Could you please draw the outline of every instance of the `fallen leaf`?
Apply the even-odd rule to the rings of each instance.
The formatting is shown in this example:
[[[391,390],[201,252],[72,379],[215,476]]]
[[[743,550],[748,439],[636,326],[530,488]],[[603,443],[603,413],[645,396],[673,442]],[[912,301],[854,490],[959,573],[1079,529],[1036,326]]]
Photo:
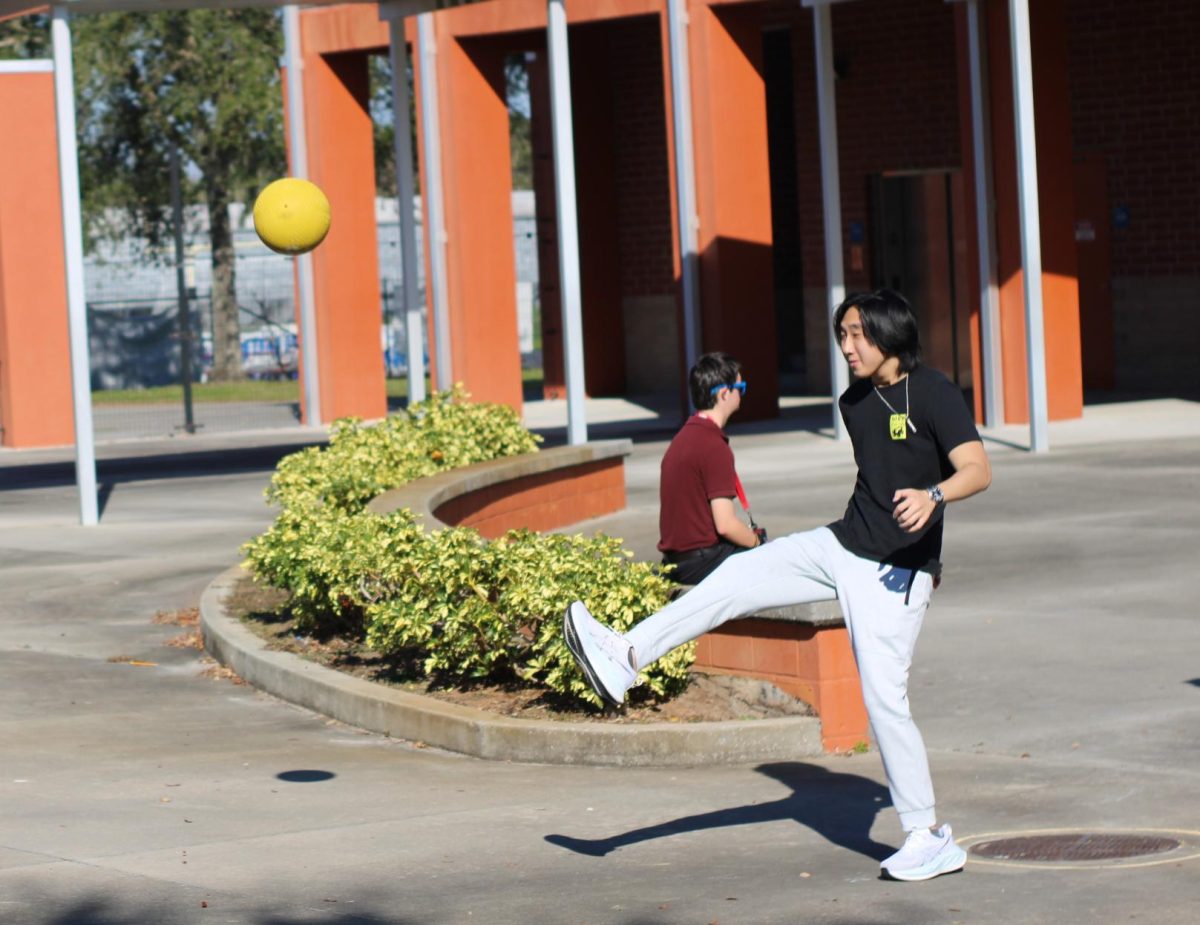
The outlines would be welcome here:
[[[192,626],[199,623],[199,608],[193,607],[175,611],[157,611],[152,618],[152,623],[162,625]]]
[[[179,648],[186,648],[198,650],[203,650],[204,646],[202,634],[197,630],[196,630],[168,639],[165,643],[168,647]]]

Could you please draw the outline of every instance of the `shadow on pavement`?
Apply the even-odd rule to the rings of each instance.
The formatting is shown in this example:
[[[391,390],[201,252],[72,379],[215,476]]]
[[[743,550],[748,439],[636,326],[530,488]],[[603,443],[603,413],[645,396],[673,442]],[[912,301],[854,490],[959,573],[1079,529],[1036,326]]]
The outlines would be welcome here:
[[[1085,389],[1082,403],[1086,406],[1122,403],[1136,401],[1148,401],[1166,399],[1177,399],[1185,401],[1200,401],[1200,389],[1192,388],[1178,388],[1174,389],[1108,390]]]
[[[222,915],[222,905],[230,904],[228,900],[215,899],[202,908],[199,900],[190,900],[185,904],[172,902],[170,910],[159,906],[142,910],[121,909],[101,897],[78,902],[66,910],[52,913],[47,916],[20,920],[31,925],[161,925],[172,922],[190,921],[194,918]],[[349,925],[416,925],[416,919],[366,911],[355,911],[343,904],[329,902],[329,910],[338,923]],[[310,912],[300,916],[282,915],[274,913],[247,914],[240,910],[235,913],[236,921],[252,925],[297,925],[314,922],[314,917]]]
[[[779,821],[790,819],[814,831],[832,843],[880,861],[896,849],[875,841],[870,837],[870,829],[879,810],[891,804],[887,789],[873,780],[855,775],[830,772],[823,767],[794,762],[759,765],[755,770],[790,787],[793,793],[774,802],[754,803],[675,819],[601,839],[584,839],[558,834],[545,835],[545,841],[579,854],[600,857],[625,846],[691,832]]]
[[[324,443],[315,439],[292,443],[105,458],[97,460],[97,481],[99,488],[99,502],[102,510],[117,483],[272,470],[283,457],[306,447]],[[0,491],[73,485],[76,479],[74,460],[33,463],[0,466]]]
[[[728,424],[726,430],[730,437],[793,432],[802,432],[832,438],[832,406],[827,402],[782,408],[778,417],[755,421],[740,421],[735,417]],[[587,423],[588,440],[618,439],[627,438],[636,444],[669,440],[677,433],[685,420],[675,413],[660,413],[657,417]],[[532,430],[544,438],[544,448],[566,445],[566,426],[533,426]]]

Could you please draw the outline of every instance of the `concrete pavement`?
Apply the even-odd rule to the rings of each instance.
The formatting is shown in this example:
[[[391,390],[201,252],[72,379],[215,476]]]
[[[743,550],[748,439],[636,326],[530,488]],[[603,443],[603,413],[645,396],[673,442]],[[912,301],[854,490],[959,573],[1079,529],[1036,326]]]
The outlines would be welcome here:
[[[262,497],[271,454],[231,453],[233,472],[222,469],[219,444],[198,465],[115,462],[101,527],[78,528],[74,492],[50,458],[0,457],[0,720],[4,744],[0,788],[0,921],[17,923],[621,923],[831,923],[1196,922],[1200,915],[1200,754],[1200,619],[1193,589],[1200,504],[1200,416],[1194,403],[1104,408],[1057,441],[1050,456],[1032,457],[993,439],[993,490],[950,510],[946,580],[928,616],[913,673],[912,698],[931,756],[941,813],[961,837],[1039,830],[1174,829],[1185,847],[1147,866],[1109,865],[1083,870],[970,862],[967,873],[919,885],[878,881],[875,861],[900,840],[876,754],[754,766],[657,769],[555,767],[484,762],[359,732],[244,687],[203,677],[197,653],[162,645],[179,630],[150,623],[154,611],[195,605],[209,579],[238,560],[237,545],[269,523]],[[734,425],[733,446],[758,519],[775,535],[837,517],[853,482],[848,449],[820,436],[801,408],[782,426]],[[665,444],[650,433],[628,464],[629,509],[587,525],[621,535],[643,555],[653,548],[657,462]]]

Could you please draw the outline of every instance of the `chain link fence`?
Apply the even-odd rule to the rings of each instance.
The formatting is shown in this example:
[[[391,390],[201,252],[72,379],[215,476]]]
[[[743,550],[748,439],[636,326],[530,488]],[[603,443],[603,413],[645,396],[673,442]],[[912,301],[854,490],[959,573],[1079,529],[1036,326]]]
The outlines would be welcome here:
[[[191,329],[192,370],[191,399],[193,430],[204,433],[294,426],[300,419],[299,349],[294,288],[294,259],[271,252],[257,238],[245,215],[235,212],[234,271],[240,344],[240,376],[228,381],[214,381],[212,272],[210,247],[201,216],[189,215],[185,246],[184,275]],[[99,440],[169,436],[186,430],[185,395],[182,379],[180,304],[173,254],[154,254],[132,242],[102,245],[86,260],[85,273],[95,434]],[[389,406],[404,404],[408,359],[404,315],[397,203],[381,199],[377,208],[381,303],[380,356],[387,378]],[[537,302],[536,230],[531,193],[515,193],[514,198],[514,256],[517,273],[518,323],[524,369],[538,369],[541,363]],[[422,234],[418,224],[418,267],[423,269]],[[424,315],[424,279],[418,278],[419,297]]]

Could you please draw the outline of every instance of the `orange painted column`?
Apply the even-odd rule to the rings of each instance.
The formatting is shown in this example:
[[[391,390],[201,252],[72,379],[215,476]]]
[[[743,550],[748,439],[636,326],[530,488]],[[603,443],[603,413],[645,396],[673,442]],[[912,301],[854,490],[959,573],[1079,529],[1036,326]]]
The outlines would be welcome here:
[[[0,446],[31,447],[74,443],[73,414],[64,249],[52,72],[0,74],[0,125],[6,126],[6,141],[0,145],[0,429]]]
[[[475,400],[504,403],[520,410],[522,394],[516,303],[516,276],[511,197],[511,157],[504,66],[505,46],[487,41],[461,41],[437,28],[439,17],[435,17],[442,169],[447,243],[447,268],[453,380],[464,383]]]
[[[1082,415],[1082,366],[1075,233],[1074,183],[1067,72],[1065,0],[1044,0],[1030,5],[1036,143],[1041,237],[1048,416],[1052,420],[1075,418]],[[1001,335],[1005,420],[1011,424],[1029,421],[1023,282],[1021,257],[1013,93],[1007,0],[988,0],[987,19],[991,120],[1001,321]]]
[[[703,349],[728,351],[741,361],[751,383],[738,420],[769,418],[778,415],[778,377],[774,304],[771,213],[765,87],[762,69],[761,13],[757,5],[711,7],[699,4],[691,6],[691,64],[699,236]]]
[[[382,321],[375,211],[375,185],[373,127],[369,111],[368,52],[325,53],[329,48],[362,47],[377,33],[386,48],[387,26],[338,9],[302,13],[301,20],[309,178],[324,190],[331,204],[332,224],[326,240],[312,253],[322,413],[329,422],[342,416],[382,417],[387,411],[385,376],[380,334]]]

